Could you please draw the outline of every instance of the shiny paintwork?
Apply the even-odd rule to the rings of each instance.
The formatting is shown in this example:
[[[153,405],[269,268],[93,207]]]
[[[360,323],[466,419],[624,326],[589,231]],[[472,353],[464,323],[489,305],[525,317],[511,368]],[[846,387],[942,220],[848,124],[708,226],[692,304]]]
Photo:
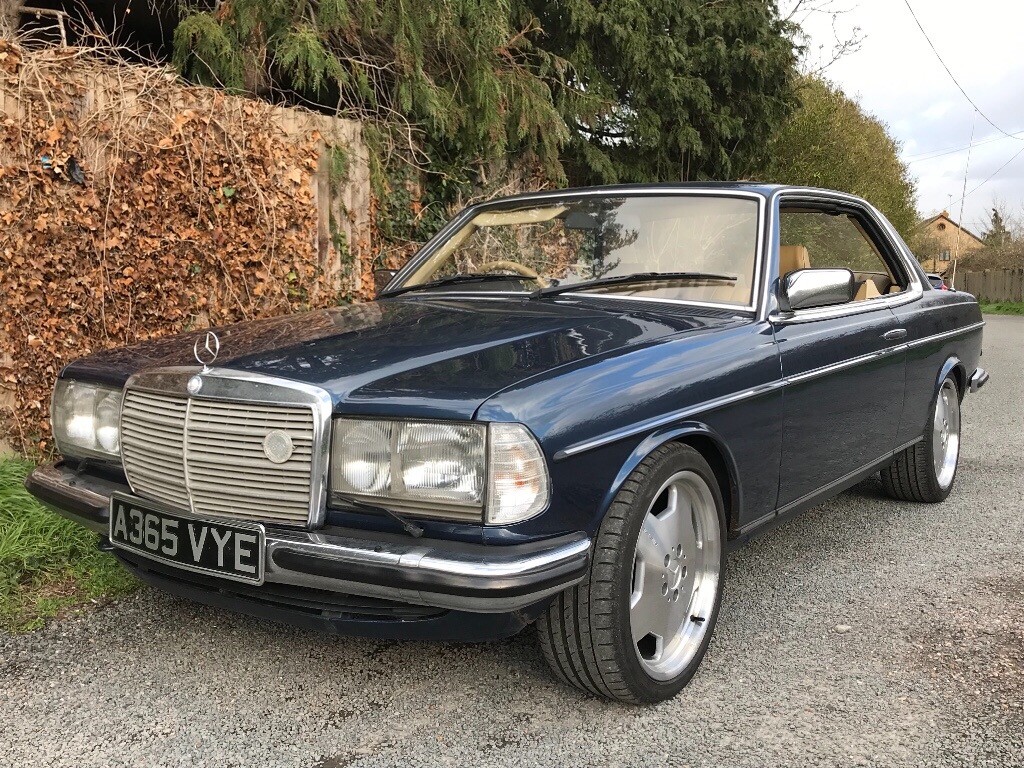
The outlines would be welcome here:
[[[705,185],[714,190],[738,190],[763,196],[766,221],[760,297],[755,312],[651,301],[634,301],[570,294],[547,298],[416,292],[367,304],[237,325],[221,330],[221,366],[289,378],[321,386],[331,393],[336,414],[514,421],[527,425],[541,442],[552,476],[550,509],[530,521],[501,528],[425,520],[426,536],[500,544],[543,538],[573,531],[594,532],[626,476],[651,450],[668,440],[687,439],[707,454],[722,482],[729,511],[729,536],[737,542],[781,516],[840,491],[886,462],[895,450],[925,433],[931,401],[945,370],[956,370],[962,385],[977,367],[981,344],[980,311],[971,295],[933,290],[915,261],[911,267],[921,292],[905,303],[878,302],[873,310],[797,323],[778,312],[778,202],[786,196],[823,196],[867,208],[862,202],[832,193],[755,185]],[[97,354],[68,366],[62,376],[120,385],[141,369],[191,363],[193,333]],[[398,531],[397,524],[383,516],[329,509],[327,524],[383,531]],[[895,250],[906,247],[880,218],[876,224]],[[694,186],[640,187],[646,193],[668,194]],[[882,335],[900,328],[907,336],[890,340]],[[970,332],[928,340],[933,336],[969,328]],[[876,354],[877,359],[841,366]]]

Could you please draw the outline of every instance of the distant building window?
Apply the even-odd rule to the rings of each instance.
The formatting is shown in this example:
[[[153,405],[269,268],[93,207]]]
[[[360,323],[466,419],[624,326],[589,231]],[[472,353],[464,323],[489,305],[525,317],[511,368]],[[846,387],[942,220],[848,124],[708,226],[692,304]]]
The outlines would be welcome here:
[[[945,231],[946,229],[946,224],[944,223],[939,223],[938,226],[938,230],[941,231]]]
[[[951,260],[950,250],[942,250],[939,257],[940,261],[947,262]]]

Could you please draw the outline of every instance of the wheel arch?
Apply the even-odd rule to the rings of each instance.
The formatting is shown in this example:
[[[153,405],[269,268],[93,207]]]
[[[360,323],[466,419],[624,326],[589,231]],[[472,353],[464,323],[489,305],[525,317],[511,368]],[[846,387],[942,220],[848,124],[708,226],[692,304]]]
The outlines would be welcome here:
[[[934,383],[933,396],[936,396],[942,384],[946,377],[952,374],[957,385],[959,399],[962,400],[965,394],[967,383],[967,373],[964,365],[957,355],[950,355],[943,364]]]
[[[620,469],[607,493],[602,505],[604,512],[608,509],[624,482],[637,466],[655,450],[670,443],[685,444],[697,451],[708,463],[714,474],[725,505],[727,527],[729,532],[736,531],[739,513],[742,508],[742,489],[734,457],[722,437],[704,423],[691,422],[652,433],[636,446]]]

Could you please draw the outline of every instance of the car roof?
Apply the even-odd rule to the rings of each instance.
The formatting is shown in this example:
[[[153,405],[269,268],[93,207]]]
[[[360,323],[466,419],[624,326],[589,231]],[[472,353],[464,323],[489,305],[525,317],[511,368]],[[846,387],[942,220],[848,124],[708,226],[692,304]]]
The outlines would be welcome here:
[[[549,199],[553,197],[567,197],[602,194],[664,192],[669,193],[676,191],[743,191],[757,194],[767,197],[779,191],[792,189],[804,192],[826,192],[837,194],[833,191],[808,187],[768,183],[753,181],[702,181],[700,182],[668,182],[621,184],[563,188],[536,191],[489,199],[482,204]]]

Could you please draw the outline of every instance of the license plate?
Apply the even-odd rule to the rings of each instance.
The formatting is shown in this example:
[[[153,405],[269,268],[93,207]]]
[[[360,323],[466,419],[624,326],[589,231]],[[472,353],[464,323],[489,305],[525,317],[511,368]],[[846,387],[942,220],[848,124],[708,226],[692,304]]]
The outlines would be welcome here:
[[[262,584],[264,575],[265,529],[258,523],[228,522],[198,518],[161,508],[151,502],[114,494],[110,503],[109,540],[116,547],[187,570],[212,574],[226,579]]]

